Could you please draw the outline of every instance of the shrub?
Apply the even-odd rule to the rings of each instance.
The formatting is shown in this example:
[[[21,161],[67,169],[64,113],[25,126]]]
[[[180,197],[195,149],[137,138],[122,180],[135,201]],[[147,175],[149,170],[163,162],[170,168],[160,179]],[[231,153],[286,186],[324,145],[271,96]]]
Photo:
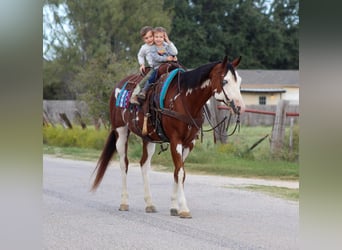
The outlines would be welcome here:
[[[75,127],[72,129],[66,129],[59,125],[55,127],[47,126],[49,127],[43,127],[43,143],[47,145],[63,147],[75,147],[96,149],[101,150],[103,147],[107,137],[108,131],[104,129],[96,130],[93,128],[82,129],[81,127]]]

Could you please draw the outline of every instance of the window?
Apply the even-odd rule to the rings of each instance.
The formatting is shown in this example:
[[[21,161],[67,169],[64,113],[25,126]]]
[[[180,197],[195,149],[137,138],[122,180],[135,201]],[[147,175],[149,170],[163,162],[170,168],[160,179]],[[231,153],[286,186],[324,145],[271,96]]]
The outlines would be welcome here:
[[[266,96],[259,96],[259,105],[266,105]]]

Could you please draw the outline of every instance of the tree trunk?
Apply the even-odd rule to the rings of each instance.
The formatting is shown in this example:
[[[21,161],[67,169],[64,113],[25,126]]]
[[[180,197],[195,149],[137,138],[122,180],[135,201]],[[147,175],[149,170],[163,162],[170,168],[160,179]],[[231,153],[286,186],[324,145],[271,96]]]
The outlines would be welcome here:
[[[229,114],[229,111],[224,109],[218,109],[217,107],[219,104],[214,97],[211,97],[210,102],[210,108],[211,117],[210,122],[212,126],[215,126],[225,119]],[[225,144],[228,142],[228,138],[226,128],[226,122],[222,122],[218,127],[216,127],[213,133],[214,139],[214,144],[218,141],[223,144]]]

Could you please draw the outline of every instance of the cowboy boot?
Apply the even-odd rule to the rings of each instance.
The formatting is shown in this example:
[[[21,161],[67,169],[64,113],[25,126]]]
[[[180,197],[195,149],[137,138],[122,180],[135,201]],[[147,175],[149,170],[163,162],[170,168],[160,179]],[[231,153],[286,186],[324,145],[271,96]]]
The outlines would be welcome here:
[[[131,104],[135,104],[140,105],[140,102],[138,100],[138,96],[136,95],[132,95],[131,99],[130,97],[130,102]]]
[[[138,98],[142,100],[145,100],[146,98],[146,93],[147,91],[145,87],[144,90],[143,88],[139,94],[138,93]]]

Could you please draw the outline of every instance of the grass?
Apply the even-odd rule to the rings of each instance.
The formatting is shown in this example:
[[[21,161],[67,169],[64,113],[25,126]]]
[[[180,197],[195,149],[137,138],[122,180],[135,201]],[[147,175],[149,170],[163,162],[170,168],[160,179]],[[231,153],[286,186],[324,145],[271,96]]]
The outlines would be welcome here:
[[[270,155],[270,148],[269,139],[265,139],[252,150],[248,151],[251,146],[266,135],[271,133],[272,127],[242,127],[240,133],[236,133],[228,139],[228,144],[214,144],[212,138],[212,133],[204,133],[203,142],[197,141],[195,147],[186,160],[185,165],[186,171],[194,173],[216,175],[239,177],[248,177],[268,179],[295,180],[299,179],[298,149],[294,148],[293,152],[284,149],[284,154],[280,157],[275,158]],[[96,161],[101,153],[108,132],[104,130],[98,131],[90,129],[86,132],[80,129],[75,129],[72,131],[61,128],[45,128],[43,132],[44,144],[43,153],[48,154],[55,155],[59,157],[86,160],[92,160]],[[152,159],[152,167],[156,170],[173,172],[173,165],[171,156],[169,150],[158,155],[160,150],[157,144],[155,156]],[[141,139],[134,135],[131,135],[129,140],[128,154],[130,162],[139,162],[141,154]],[[118,159],[117,154],[114,160]],[[73,147],[73,143],[77,145]]]
[[[275,197],[281,198],[293,201],[299,201],[299,189],[293,189],[282,187],[271,186],[257,185],[251,185],[249,186],[241,188],[244,189],[252,191],[261,192],[272,196]]]
[[[84,148],[72,147],[61,147],[45,145],[43,147],[43,153],[49,155],[53,155],[57,157],[71,159],[75,160],[79,160],[92,161],[97,160],[101,152],[100,150]]]

